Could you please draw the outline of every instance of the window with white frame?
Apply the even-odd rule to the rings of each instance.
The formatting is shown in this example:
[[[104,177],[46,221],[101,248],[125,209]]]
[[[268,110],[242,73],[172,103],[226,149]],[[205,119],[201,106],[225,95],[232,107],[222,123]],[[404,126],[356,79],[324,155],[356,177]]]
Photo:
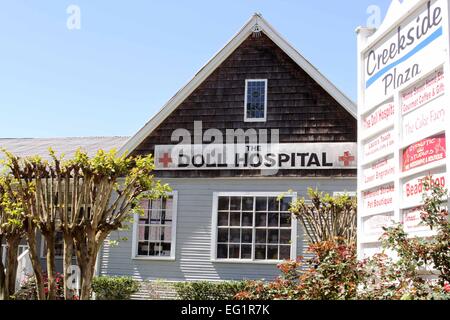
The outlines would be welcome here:
[[[245,121],[250,122],[265,122],[267,118],[267,91],[268,79],[260,79],[258,80],[246,80],[245,97]]]
[[[161,259],[168,258],[175,258],[176,217],[176,192],[156,200],[143,200],[141,206],[143,209],[143,215],[137,217],[137,221],[135,221],[135,245],[134,256],[137,258]]]
[[[288,210],[294,196],[286,196],[279,200],[277,195],[237,195],[217,194],[214,217],[216,233],[214,259],[219,260],[278,261],[294,258],[295,252],[292,247],[295,242],[296,233],[291,214]]]
[[[56,259],[62,259],[64,256],[64,239],[63,232],[61,231],[56,231],[55,236],[54,254]],[[44,237],[42,235],[41,238],[41,258],[46,258],[47,246],[47,244]]]

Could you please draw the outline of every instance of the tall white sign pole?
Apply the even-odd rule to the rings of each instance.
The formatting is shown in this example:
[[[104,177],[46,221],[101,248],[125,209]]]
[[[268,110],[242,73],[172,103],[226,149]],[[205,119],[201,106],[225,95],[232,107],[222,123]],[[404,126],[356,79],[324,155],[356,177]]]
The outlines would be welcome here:
[[[423,201],[423,194],[427,192],[423,182],[426,177],[431,176],[433,183],[447,187],[450,176],[447,169],[450,165],[447,151],[450,147],[447,130],[450,126],[449,95],[450,86],[449,21],[449,0],[394,0],[383,23],[378,30],[358,28],[358,199],[359,203],[358,216],[358,256],[362,258],[373,254],[381,250],[380,238],[384,227],[394,222],[402,222],[410,236],[428,237],[434,233],[420,223],[420,214]]]

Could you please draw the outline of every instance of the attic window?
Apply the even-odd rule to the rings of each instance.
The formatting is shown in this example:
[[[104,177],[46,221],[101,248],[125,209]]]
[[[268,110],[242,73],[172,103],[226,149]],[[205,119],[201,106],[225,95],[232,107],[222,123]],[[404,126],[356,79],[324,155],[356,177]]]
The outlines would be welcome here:
[[[265,122],[267,118],[267,91],[268,79],[254,79],[252,80],[246,80],[245,109],[245,122]]]

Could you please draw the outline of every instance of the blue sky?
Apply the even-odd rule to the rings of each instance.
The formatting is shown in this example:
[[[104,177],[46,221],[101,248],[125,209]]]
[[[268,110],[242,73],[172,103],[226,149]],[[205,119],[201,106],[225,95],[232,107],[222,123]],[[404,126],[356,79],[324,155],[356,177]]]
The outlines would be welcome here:
[[[242,26],[254,12],[259,12],[314,65],[352,99],[356,100],[356,37],[354,31],[357,26],[366,24],[368,5],[379,5],[384,15],[391,0],[276,0],[182,1],[124,0],[120,1],[92,0],[4,0],[0,5],[0,104],[1,116],[0,137],[53,137],[78,136],[132,135],[204,65]],[[66,25],[69,14],[65,11],[72,3],[81,9],[81,30],[69,30]]]

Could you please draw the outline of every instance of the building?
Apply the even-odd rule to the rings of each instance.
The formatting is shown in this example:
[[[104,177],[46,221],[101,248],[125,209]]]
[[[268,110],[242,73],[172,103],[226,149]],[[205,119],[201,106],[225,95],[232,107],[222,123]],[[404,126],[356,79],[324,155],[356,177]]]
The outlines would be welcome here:
[[[304,197],[309,187],[332,193],[356,191],[356,141],[357,137],[356,106],[285,40],[260,15],[255,14],[235,36],[140,130],[120,150],[133,155],[154,154],[158,176],[175,190],[169,199],[145,203],[146,216],[135,218],[135,223],[125,235],[129,240],[112,247],[106,243],[100,256],[99,271],[105,275],[130,275],[143,280],[165,279],[170,281],[205,280],[271,279],[278,275],[276,264],[286,258],[294,258],[304,253],[305,243],[302,228],[287,212],[292,197]],[[279,202],[276,197],[293,189]],[[223,149],[228,157],[221,157]]]
[[[38,154],[45,155],[49,146],[70,156],[79,146],[91,153],[100,148],[107,149],[115,148],[132,155],[155,154],[156,176],[171,186],[173,191],[168,198],[143,203],[145,215],[136,217],[129,230],[111,235],[111,241],[124,237],[129,239],[114,246],[106,242],[99,257],[98,273],[104,275],[129,275],[142,280],[164,279],[169,281],[210,280],[271,279],[278,275],[277,265],[280,261],[304,254],[306,243],[301,225],[290,217],[288,210],[290,201],[296,197],[305,197],[308,188],[315,188],[331,194],[356,191],[356,147],[357,135],[356,106],[299,53],[259,14],[255,14],[233,38],[140,130],[132,137],[45,139],[0,139],[0,146],[20,156]]]

